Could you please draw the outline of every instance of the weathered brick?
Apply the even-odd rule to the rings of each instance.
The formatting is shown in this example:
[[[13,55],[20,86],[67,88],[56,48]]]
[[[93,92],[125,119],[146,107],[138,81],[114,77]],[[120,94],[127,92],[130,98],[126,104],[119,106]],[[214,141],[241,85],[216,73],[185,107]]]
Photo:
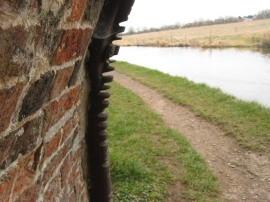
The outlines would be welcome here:
[[[3,202],[9,201],[10,193],[11,195],[12,188],[16,174],[16,170],[13,168],[9,169],[4,175],[0,176],[0,201]]]
[[[91,37],[92,31],[92,30],[88,28],[86,29],[76,29],[64,30],[57,48],[56,49],[51,59],[50,65],[60,65],[71,60],[76,58],[84,54]]]
[[[56,74],[56,75],[51,92],[51,99],[52,99],[58,96],[67,86],[73,71],[73,67],[69,67],[62,70],[58,70]]]
[[[35,152],[32,152],[32,153],[25,157],[21,159],[20,160],[16,166],[17,174],[16,181],[15,179],[14,185],[13,196],[11,197],[15,198],[30,185],[34,182],[36,171],[33,165],[35,165]]]
[[[58,131],[50,141],[51,142],[49,142],[44,145],[45,151],[45,158],[46,158],[52,155],[52,153],[53,153],[58,149],[61,138],[62,132],[61,134],[61,130],[59,131]]]
[[[41,26],[36,26],[33,30],[34,34],[34,38],[33,39],[35,48],[37,48],[39,44],[41,44],[43,37],[43,30]]]
[[[71,157],[72,156],[68,155],[63,164],[60,170],[61,174],[61,176],[62,180],[61,178],[64,187],[68,185],[68,175],[70,171],[70,170],[72,167],[73,162],[71,162]]]
[[[19,198],[17,198],[15,202],[36,202],[38,198],[38,189],[39,185],[38,184],[34,184],[34,185],[29,188],[28,188],[20,194]]]
[[[21,10],[24,10],[27,6],[27,1],[17,0],[1,0],[0,2],[0,6],[6,5],[5,6],[5,8],[12,11],[13,12],[17,13]]]
[[[72,138],[70,138],[65,144],[63,147],[53,158],[47,165],[46,170],[45,168],[44,174],[42,179],[42,183],[46,184],[51,177],[54,173],[59,165],[67,154],[68,152],[71,148],[73,144],[74,139]],[[43,163],[45,159],[46,160],[45,158],[43,161]]]
[[[25,155],[26,154],[30,152],[36,147],[37,147],[38,139],[41,135],[42,123],[42,118],[37,118],[33,120],[28,122],[22,127],[24,133],[17,135],[18,131],[13,132],[9,135],[5,137],[0,140],[0,169],[4,169],[7,167],[18,158],[19,154]]]
[[[74,69],[71,76],[69,81],[68,84],[69,87],[75,85],[77,81],[78,77],[78,73],[80,69],[81,63],[81,61],[76,61],[75,64]]]
[[[44,133],[48,131],[50,127],[54,125],[59,120],[64,116],[67,111],[73,107],[73,105],[77,103],[79,98],[81,94],[81,87],[79,86],[77,86],[62,96],[59,100],[55,100],[45,109],[46,119],[44,130]]]
[[[77,202],[78,201],[77,198],[76,193],[73,188],[73,192],[69,195],[68,201],[69,199],[69,202]]]
[[[95,24],[96,23],[98,19],[97,20],[96,16],[99,16],[101,9],[103,5],[104,1],[97,1],[89,0],[91,1],[87,1],[86,9],[85,9],[83,17],[83,21],[88,21],[88,22],[90,21],[94,26]]]
[[[69,179],[69,183],[73,185],[74,185],[74,189],[75,188],[75,184],[77,180],[79,176],[77,164],[74,166],[73,167],[73,168],[70,174]]]
[[[86,6],[86,2],[88,1],[84,0],[79,1],[77,0],[72,0],[72,7],[71,14],[68,18],[67,20],[71,22],[75,22],[80,20],[84,10]]]
[[[48,187],[44,194],[44,200],[47,201],[56,201],[54,200],[55,198],[59,193],[61,189],[61,178],[58,174],[50,183],[48,186]]]
[[[71,185],[73,184],[69,183],[70,179],[69,173],[70,174],[73,168],[73,165],[77,163],[80,159],[81,153],[81,149],[79,149],[75,152],[73,152],[68,155],[63,164],[60,170],[62,179],[62,182],[64,186],[67,185]],[[81,172],[80,174],[82,174]],[[81,171],[82,173],[82,170]],[[79,182],[79,179],[78,180]]]
[[[86,190],[85,188],[81,194],[81,197],[79,201],[82,202],[89,202],[89,199],[88,194]]]
[[[79,121],[79,118],[75,115],[69,119],[63,128],[63,133],[62,137],[61,144],[71,135],[71,131],[75,128],[76,128],[77,125]]]
[[[0,110],[1,114],[0,119],[0,132],[4,131],[9,125],[11,118],[12,114],[13,114],[16,107],[17,102],[22,90],[24,86],[24,83],[19,83],[14,86],[8,89],[4,89],[0,90]]]
[[[82,148],[81,147],[79,148],[74,152],[71,153],[71,161],[74,162],[79,159],[81,158],[82,154]]]
[[[75,179],[75,188],[77,193],[80,193],[83,189],[85,185],[85,182],[82,177],[82,172],[83,172],[81,168],[81,166],[82,165],[78,164],[77,173],[76,171],[75,175],[77,179],[76,181]]]
[[[44,102],[46,102],[46,99],[48,99],[51,90],[52,82],[54,77],[54,73],[52,72],[48,72],[42,75],[41,75],[40,79],[39,79],[33,83],[28,91],[27,95],[24,97],[21,110],[19,114],[19,120],[20,122],[23,118],[28,116],[34,113],[38,110],[40,109]]]
[[[4,30],[0,28],[0,62],[1,60],[0,67],[0,81],[4,81],[11,77],[20,76],[27,74],[29,71],[29,66],[22,61],[16,61],[16,63],[13,59],[17,54],[22,53],[26,56],[25,50],[27,35],[28,32],[25,30],[23,26],[16,26],[18,27],[13,27],[6,30]],[[20,37],[18,37],[18,33],[20,33]]]

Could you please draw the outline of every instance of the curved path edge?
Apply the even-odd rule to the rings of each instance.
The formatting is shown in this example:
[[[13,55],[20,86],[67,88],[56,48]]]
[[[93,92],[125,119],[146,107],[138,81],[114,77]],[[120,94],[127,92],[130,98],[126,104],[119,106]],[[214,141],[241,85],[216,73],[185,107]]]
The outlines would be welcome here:
[[[216,126],[209,123],[197,116],[187,108],[176,104],[166,98],[156,91],[139,83],[124,75],[114,71],[114,80],[121,85],[135,93],[144,100],[144,102],[148,104],[150,108],[160,115],[168,126],[184,135],[196,151],[202,155],[202,156],[208,164],[210,169],[214,172],[218,180],[221,192],[221,198],[226,201],[233,201],[237,202],[241,201],[250,202],[270,202],[270,161],[269,157],[251,151],[247,151],[240,147],[234,139],[225,135],[223,131]]]

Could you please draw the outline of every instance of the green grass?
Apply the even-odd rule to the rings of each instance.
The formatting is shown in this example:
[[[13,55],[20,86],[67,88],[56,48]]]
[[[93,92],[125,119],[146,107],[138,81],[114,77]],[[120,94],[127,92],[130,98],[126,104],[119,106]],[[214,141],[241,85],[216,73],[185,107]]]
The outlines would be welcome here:
[[[116,84],[113,84],[111,102],[110,106],[108,110],[109,115],[109,155],[111,166],[111,173],[114,196],[113,194],[114,201],[163,201],[170,192],[169,187],[176,183],[176,180],[180,180],[183,184],[183,190],[179,190],[182,194],[183,198],[199,201],[217,201],[218,187],[216,180],[204,161],[192,148],[182,135],[166,127],[160,116],[151,111],[141,99],[126,89]],[[163,160],[168,158],[176,164],[179,173],[176,177],[170,170]]]
[[[219,126],[226,133],[236,138],[240,145],[246,148],[256,150],[265,151],[270,152],[270,109],[253,102],[246,102],[238,100],[235,97],[227,95],[221,92],[221,90],[211,88],[203,84],[197,84],[184,78],[178,77],[173,77],[158,71],[152,70],[142,67],[122,62],[118,62],[114,65],[120,73],[123,73],[145,85],[155,89],[174,102],[188,107],[197,115],[214,124]]]
[[[269,48],[270,46],[270,33],[266,33],[268,34],[265,34],[263,38],[261,40],[261,46],[267,48]]]

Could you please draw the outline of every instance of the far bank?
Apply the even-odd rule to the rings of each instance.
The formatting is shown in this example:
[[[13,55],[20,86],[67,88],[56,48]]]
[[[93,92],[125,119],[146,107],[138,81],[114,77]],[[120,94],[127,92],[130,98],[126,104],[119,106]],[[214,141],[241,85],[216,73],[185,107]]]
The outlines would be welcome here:
[[[121,41],[117,42],[118,45],[125,46],[146,46],[169,47],[189,47],[187,46],[196,47],[270,47],[270,19],[263,20],[258,20],[245,22],[241,22],[228,24],[216,25],[197,27],[187,28],[183,28],[172,30],[168,30],[156,32],[145,33],[130,35],[125,35]]]

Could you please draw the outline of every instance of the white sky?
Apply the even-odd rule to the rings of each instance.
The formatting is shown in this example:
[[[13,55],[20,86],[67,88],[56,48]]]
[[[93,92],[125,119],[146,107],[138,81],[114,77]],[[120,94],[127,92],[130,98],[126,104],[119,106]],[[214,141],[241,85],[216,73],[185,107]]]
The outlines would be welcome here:
[[[127,31],[131,27],[137,28],[150,27],[160,27],[164,25],[169,25],[174,24],[178,22],[182,24],[196,21],[202,19],[215,19],[220,17],[233,16],[237,17],[240,16],[253,15],[264,9],[270,9],[270,0],[184,0],[136,0],[129,18],[128,22],[124,23]]]

